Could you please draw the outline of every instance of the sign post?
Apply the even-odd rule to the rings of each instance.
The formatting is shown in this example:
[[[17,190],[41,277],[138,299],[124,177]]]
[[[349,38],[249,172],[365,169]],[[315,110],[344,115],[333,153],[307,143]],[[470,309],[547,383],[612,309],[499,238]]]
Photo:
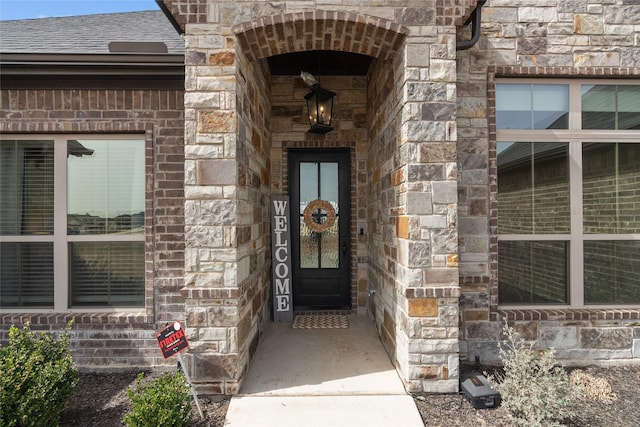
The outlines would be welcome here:
[[[272,272],[274,315],[274,322],[293,322],[293,311],[291,281],[291,254],[290,231],[290,219],[289,200],[288,196],[278,195],[273,195],[272,200]]]
[[[178,360],[178,364],[184,375],[188,383],[201,419],[204,419],[203,412],[199,404],[198,398],[182,359],[181,352],[189,347],[189,344],[181,324],[177,321],[168,325],[156,334],[159,346],[165,360],[166,359],[177,354]]]

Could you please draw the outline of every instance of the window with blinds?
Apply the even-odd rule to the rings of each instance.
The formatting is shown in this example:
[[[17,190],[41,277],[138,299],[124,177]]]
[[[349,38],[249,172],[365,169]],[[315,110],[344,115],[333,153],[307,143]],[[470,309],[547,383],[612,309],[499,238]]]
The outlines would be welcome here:
[[[53,235],[53,180],[54,176],[53,141],[30,141],[4,140],[0,142],[0,194],[2,203],[0,203],[0,235]]]
[[[54,174],[54,142],[39,140],[1,140],[0,145],[0,236],[17,236],[13,241],[0,241],[0,302],[2,307],[53,307],[54,281],[53,276]],[[41,241],[28,241],[37,238]]]
[[[44,140],[18,136],[0,140],[0,308],[39,308],[61,310],[89,307],[144,307],[144,269],[145,145],[143,139],[113,136],[101,139],[81,137],[55,136]]]
[[[0,247],[0,300],[3,307],[42,307],[51,308],[54,304],[53,251],[53,242],[1,242]]]
[[[141,306],[144,302],[144,242],[74,242],[69,244],[70,279],[71,291],[71,306]]]

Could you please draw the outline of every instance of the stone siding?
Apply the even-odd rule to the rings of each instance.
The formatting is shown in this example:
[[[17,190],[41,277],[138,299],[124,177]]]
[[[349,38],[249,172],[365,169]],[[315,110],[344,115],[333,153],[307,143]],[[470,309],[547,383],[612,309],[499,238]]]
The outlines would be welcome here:
[[[498,211],[495,118],[495,81],[496,77],[577,78],[640,78],[640,32],[634,23],[640,21],[640,7],[623,0],[598,2],[575,1],[550,1],[536,4],[501,1],[487,2],[482,13],[482,35],[478,44],[468,51],[458,52],[457,63],[458,186],[460,249],[459,269],[462,292],[460,306],[462,323],[461,359],[471,361],[478,354],[483,362],[497,361],[497,343],[500,339],[500,319],[505,317],[540,347],[556,347],[560,358],[577,363],[605,363],[610,360],[640,360],[637,328],[640,309],[542,309],[498,310],[498,260],[497,217],[505,214]],[[610,338],[598,341],[591,338],[600,335]]]
[[[455,37],[450,28],[436,28],[432,26],[439,18],[430,11],[398,7],[395,13],[400,23],[408,28],[408,35],[398,54],[390,61],[376,60],[369,73],[370,143],[375,149],[370,150],[369,195],[369,266],[373,308],[379,333],[409,391],[451,392],[458,390],[458,263],[455,96]]]
[[[186,72],[189,79],[186,85],[185,104],[187,121],[185,137],[186,259],[186,279],[183,293],[187,302],[187,334],[194,344],[186,359],[199,392],[236,394],[269,314],[270,272],[269,228],[270,166],[268,156],[271,150],[270,91],[269,74],[263,62],[249,62],[241,51],[234,51],[235,40],[230,36],[197,30],[186,37],[187,53]]]
[[[215,221],[205,224],[200,210],[190,208],[205,199],[223,200],[227,209],[235,209],[235,214],[221,219],[233,237],[240,234],[243,211],[238,197],[246,171],[241,152],[229,153],[226,145],[241,145],[245,140],[260,141],[263,136],[271,136],[270,152],[257,151],[249,166],[255,171],[268,164],[272,194],[287,192],[287,147],[351,147],[352,157],[352,246],[352,304],[358,313],[374,312],[380,335],[410,391],[458,391],[458,245],[456,144],[455,27],[466,21],[476,1],[438,2],[417,8],[414,2],[394,2],[393,6],[376,2],[322,1],[233,3],[228,1],[164,0],[187,34],[186,140],[201,156],[193,167],[187,158],[186,189],[186,224],[211,233],[210,239],[188,234],[185,298],[199,310],[210,296],[226,289],[232,295],[226,306],[241,309],[243,296],[268,289],[269,278],[258,275],[244,288],[239,281],[240,274],[224,275],[234,263],[240,273],[244,256],[263,258],[258,248],[252,246],[247,254],[233,238],[214,233]],[[297,78],[269,77],[254,71],[264,66],[264,58],[277,54],[314,49],[331,49],[371,55],[376,59],[367,79],[321,76],[323,86],[337,92],[335,131],[323,136],[306,134],[303,97],[307,90]],[[234,335],[241,324],[260,325],[260,312],[252,311],[249,317],[232,319],[212,336],[209,356],[211,374],[216,366],[224,365],[222,392],[235,393],[248,362],[242,350],[260,332]],[[272,115],[262,129],[251,128],[262,107],[270,107]],[[207,346],[203,327],[188,322],[190,336]],[[243,84],[257,84],[251,98],[245,98]],[[253,205],[254,215],[266,201],[257,199]],[[209,256],[206,266],[196,257]],[[198,165],[206,165],[208,172],[199,172]],[[196,382],[200,371],[195,360]],[[224,59],[218,68],[210,64]],[[227,175],[225,182],[212,181]],[[228,144],[210,151],[217,144]]]
[[[509,310],[498,313],[509,320],[509,324],[513,327],[526,339],[535,343],[537,348],[554,349],[556,357],[565,365],[582,366],[586,364],[607,365],[630,363],[637,363],[640,356],[640,317],[636,310],[619,310],[615,313],[602,313],[602,310],[583,310],[565,313],[560,310],[529,310],[523,311]],[[497,343],[501,341],[500,322],[465,322],[463,332],[467,341],[468,357],[479,356],[483,363],[492,364],[500,364],[497,352]]]
[[[161,115],[167,113],[161,104],[144,126],[127,120],[128,112],[93,113],[94,122],[66,111],[28,122],[13,114],[11,132],[147,131],[149,159],[185,143],[184,170],[171,158],[172,173],[150,169],[157,182],[148,199],[149,217],[156,235],[148,232],[149,270],[146,311],[123,329],[142,332],[125,334],[117,326],[110,334],[146,346],[151,345],[150,331],[163,322],[174,319],[185,320],[192,346],[186,361],[201,393],[237,393],[270,313],[269,196],[287,192],[287,149],[293,147],[350,147],[352,154],[352,306],[359,313],[371,312],[383,342],[410,391],[456,391],[458,386],[458,352],[464,360],[478,354],[489,360],[499,338],[499,318],[506,316],[542,346],[560,343],[595,359],[614,350],[613,357],[638,358],[637,310],[498,310],[497,277],[497,194],[495,154],[495,77],[638,76],[638,30],[628,23],[639,11],[622,1],[605,3],[561,2],[534,6],[495,2],[485,5],[482,40],[469,51],[455,52],[456,36],[468,38],[468,28],[455,33],[475,7],[475,1],[436,1],[429,7],[415,7],[412,2],[395,2],[392,6],[375,2],[238,2],[193,0],[165,0],[187,35],[184,141],[177,131],[166,135],[170,142],[162,142]],[[311,49],[334,49],[375,56],[367,78],[320,76],[325,86],[338,92],[334,131],[324,136],[306,134],[303,97],[307,88],[294,77],[270,77],[265,58],[271,55]],[[15,101],[21,111],[34,95],[2,93],[3,106]],[[79,322],[84,326],[106,321],[119,325],[126,315],[106,314]],[[184,193],[184,210],[168,208],[170,202],[182,198]],[[173,132],[182,119],[182,112],[169,118]],[[77,91],[61,92],[62,98],[81,96]],[[66,315],[59,315],[50,325],[62,325]],[[97,340],[105,335],[83,335]]]
[[[185,321],[185,306],[180,291],[184,283],[184,147],[183,91],[174,89],[136,90],[122,82],[109,89],[78,89],[68,88],[31,90],[4,88],[0,91],[0,132],[5,135],[14,134],[44,135],[49,134],[90,134],[96,138],[112,133],[137,135],[146,141],[146,167],[145,250],[146,255],[145,306],[138,312],[122,312],[96,313],[92,312],[15,314],[5,313],[0,316],[1,340],[6,339],[6,332],[10,326],[29,322],[34,330],[61,331],[68,320],[75,319],[72,335],[73,357],[80,368],[112,369],[161,365],[165,363],[158,348],[154,333],[170,321]]]

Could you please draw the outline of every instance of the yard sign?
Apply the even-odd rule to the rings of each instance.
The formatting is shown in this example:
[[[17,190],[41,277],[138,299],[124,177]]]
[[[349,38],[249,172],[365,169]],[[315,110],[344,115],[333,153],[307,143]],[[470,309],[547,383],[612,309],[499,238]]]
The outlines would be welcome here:
[[[159,346],[162,352],[164,359],[166,359],[188,348],[189,344],[181,324],[177,321],[172,324],[168,325],[156,334]]]
[[[172,324],[169,324],[156,334],[159,346],[165,360],[166,359],[177,354],[178,358],[178,366],[182,371],[188,383],[201,419],[204,419],[204,415],[199,403],[195,389],[192,384],[182,358],[180,352],[188,348],[189,344],[182,325],[177,321]]]

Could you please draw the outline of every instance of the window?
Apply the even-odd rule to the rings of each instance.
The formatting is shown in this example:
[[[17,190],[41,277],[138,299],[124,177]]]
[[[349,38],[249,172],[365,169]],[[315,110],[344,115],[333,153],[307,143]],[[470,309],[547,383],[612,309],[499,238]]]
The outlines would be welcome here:
[[[500,305],[608,306],[640,305],[640,82],[634,81],[605,84],[601,81],[532,81],[500,80],[496,86],[497,158],[498,180],[498,297]]]
[[[142,307],[144,303],[144,259],[145,145],[142,139],[111,136],[107,138],[56,136],[51,138],[5,137],[0,141],[0,306],[4,309],[51,309],[58,310],[115,307]]]

